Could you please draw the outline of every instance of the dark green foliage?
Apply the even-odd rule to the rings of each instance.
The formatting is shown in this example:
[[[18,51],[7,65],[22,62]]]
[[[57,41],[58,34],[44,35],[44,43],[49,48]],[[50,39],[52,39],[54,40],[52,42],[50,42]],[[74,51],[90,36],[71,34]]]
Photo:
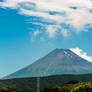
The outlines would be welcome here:
[[[59,87],[53,87],[49,88],[45,88],[45,90],[41,92],[70,92],[68,88],[66,87],[61,87],[63,88]]]
[[[84,83],[80,82],[82,83],[73,84],[69,84],[61,86],[52,87],[48,88],[46,88],[41,92],[92,92],[92,83]]]
[[[58,75],[54,76],[42,77],[40,79],[40,89],[41,91],[45,89],[43,88],[58,86],[60,86],[64,84],[66,85],[66,83],[69,84],[76,84],[73,82],[77,82],[76,83],[78,82],[74,80],[76,80],[84,82],[88,82],[92,81],[92,74],[88,74],[84,75]],[[0,87],[9,86],[14,86],[15,87],[22,92],[36,92],[37,88],[37,78],[21,78],[17,79],[12,79],[4,80],[0,80]]]
[[[0,92],[18,92],[16,88],[12,86],[7,87],[9,86],[0,88]]]
[[[65,84],[75,84],[80,82],[76,80],[71,80],[73,81],[69,81],[68,83]]]
[[[84,84],[83,84],[73,89],[73,92],[92,92],[92,84],[88,83]]]

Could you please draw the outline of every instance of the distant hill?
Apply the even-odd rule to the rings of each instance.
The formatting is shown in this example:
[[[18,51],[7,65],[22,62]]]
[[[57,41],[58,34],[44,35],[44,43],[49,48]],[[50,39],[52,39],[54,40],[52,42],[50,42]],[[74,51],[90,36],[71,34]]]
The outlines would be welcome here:
[[[5,77],[5,79],[14,78],[19,78],[30,77],[45,76],[59,75],[64,74],[85,74],[92,73],[92,63],[91,63],[77,55],[71,51],[67,49],[56,49],[54,50],[47,55],[42,58],[38,60],[32,64],[12,74],[9,74],[11,75]]]
[[[43,88],[51,87],[60,86],[67,83],[69,84],[70,82],[69,81],[73,82],[71,81],[73,80],[85,82],[89,82],[92,81],[92,74],[84,74],[86,75],[83,74],[81,75],[58,75],[54,76],[42,77],[40,79],[40,87],[41,91],[45,89]],[[24,78],[12,79],[4,80],[0,80],[0,87],[7,86],[14,86],[19,90],[21,91],[19,92],[36,92],[37,88],[37,78],[35,77],[33,78]]]

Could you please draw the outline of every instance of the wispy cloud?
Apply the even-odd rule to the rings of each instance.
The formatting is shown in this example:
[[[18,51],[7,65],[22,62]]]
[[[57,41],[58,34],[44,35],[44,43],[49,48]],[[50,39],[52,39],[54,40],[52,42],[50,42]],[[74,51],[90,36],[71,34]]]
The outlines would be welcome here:
[[[58,26],[54,25],[52,25],[54,26],[50,25],[48,26],[47,27],[46,32],[50,38],[54,38],[57,34],[57,32]]]
[[[37,30],[36,30],[32,32],[29,32],[31,40],[32,41],[34,42],[36,39],[37,36],[38,38],[41,33],[41,31]],[[40,38],[39,37],[39,39],[40,39]]]
[[[4,1],[0,2],[0,7],[5,8],[15,9],[17,10],[18,8],[18,13],[26,16],[34,16],[39,17],[43,19],[49,23],[50,22],[56,23],[56,27],[57,25],[61,26],[61,29],[63,29],[62,24],[69,25],[70,29],[74,29],[76,33],[77,32],[82,32],[80,31],[88,32],[86,28],[85,30],[85,26],[89,24],[92,24],[92,11],[91,13],[92,7],[92,0],[57,0],[59,1],[55,0],[2,0]],[[65,37],[69,35],[68,34],[67,32],[71,30],[66,31],[64,30],[62,34],[64,34]],[[56,32],[54,29],[52,29],[53,35],[54,36]],[[48,32],[51,34],[48,36],[52,37],[51,32],[48,31],[48,28],[47,31]],[[52,26],[53,28],[53,25]]]
[[[34,30],[34,36],[36,36],[40,34],[40,31],[36,30],[35,32]]]
[[[91,62],[92,62],[92,57],[87,55],[87,52],[84,52],[82,49],[78,48],[71,48],[70,50],[72,51],[81,57]]]
[[[63,29],[61,32],[61,34],[65,37],[66,37],[70,36],[70,34],[68,30],[67,29]]]

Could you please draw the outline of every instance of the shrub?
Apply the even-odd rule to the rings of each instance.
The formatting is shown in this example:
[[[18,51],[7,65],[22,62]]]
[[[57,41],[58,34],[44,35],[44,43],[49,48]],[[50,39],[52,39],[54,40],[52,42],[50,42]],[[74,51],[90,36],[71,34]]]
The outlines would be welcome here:
[[[6,87],[0,88],[0,92],[18,92],[16,88],[12,86],[8,86]]]
[[[87,84],[83,84],[79,86],[74,88],[72,91],[73,92],[92,92],[92,85],[89,83],[85,83]]]

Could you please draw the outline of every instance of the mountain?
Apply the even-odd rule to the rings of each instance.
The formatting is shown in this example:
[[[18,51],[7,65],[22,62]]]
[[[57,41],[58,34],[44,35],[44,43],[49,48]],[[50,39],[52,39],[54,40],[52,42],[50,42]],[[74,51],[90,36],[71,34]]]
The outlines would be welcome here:
[[[42,58],[38,60],[32,64],[14,73],[9,75],[10,76],[6,76],[5,79],[12,78],[17,78],[30,77],[45,76],[55,75],[66,74],[85,74],[92,73],[92,63],[87,61],[87,60],[84,59],[74,53],[70,50],[66,49],[56,49],[54,50],[47,55]]]
[[[92,82],[92,74],[84,74],[86,75],[82,74],[80,75],[60,75],[50,76],[44,77],[40,77],[40,88],[41,92],[43,92],[41,91],[45,89],[43,88],[51,87],[60,86],[64,84],[68,84],[72,82],[72,81],[76,81],[79,82],[77,81],[86,82]],[[36,92],[37,90],[37,78],[35,77],[31,78],[22,78],[14,79],[0,80],[0,88],[3,87],[8,86],[12,86],[16,87],[19,91],[20,92]]]

